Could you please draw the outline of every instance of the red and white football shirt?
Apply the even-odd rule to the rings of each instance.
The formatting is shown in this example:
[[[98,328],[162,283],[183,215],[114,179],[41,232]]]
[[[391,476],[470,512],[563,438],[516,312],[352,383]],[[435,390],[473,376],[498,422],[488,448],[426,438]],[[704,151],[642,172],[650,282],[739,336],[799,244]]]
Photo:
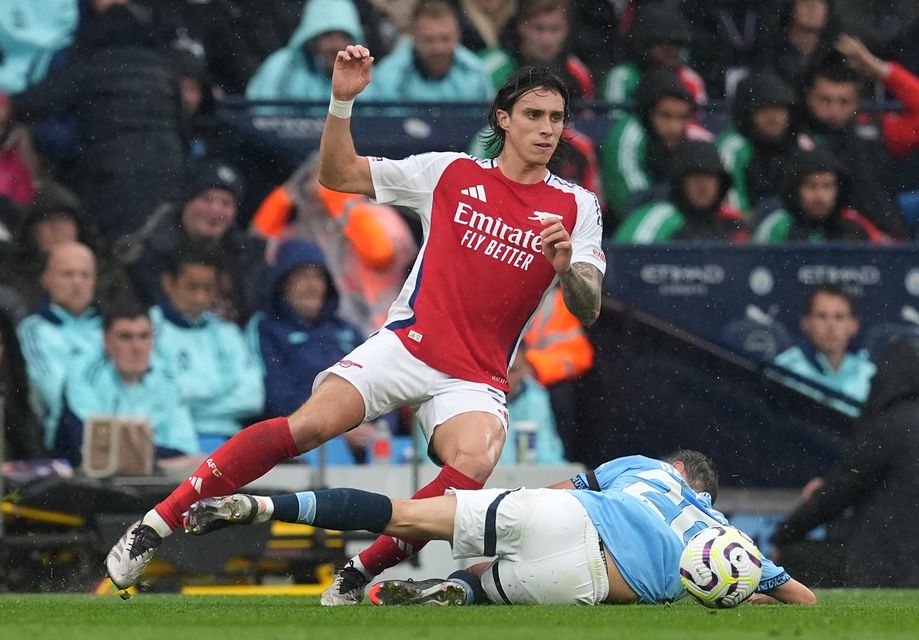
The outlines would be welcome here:
[[[558,215],[571,236],[573,248],[572,262],[588,263],[605,272],[605,259],[601,250],[602,220],[597,198],[590,192],[549,173],[541,183],[519,184],[502,175],[494,160],[478,160],[461,153],[429,153],[398,160],[369,158],[376,201],[409,207],[421,216],[424,242],[406,283],[390,309],[385,326],[396,333],[412,355],[441,372],[460,379],[488,384],[507,391],[507,370],[522,333],[557,276],[542,251],[540,219],[547,214]]]

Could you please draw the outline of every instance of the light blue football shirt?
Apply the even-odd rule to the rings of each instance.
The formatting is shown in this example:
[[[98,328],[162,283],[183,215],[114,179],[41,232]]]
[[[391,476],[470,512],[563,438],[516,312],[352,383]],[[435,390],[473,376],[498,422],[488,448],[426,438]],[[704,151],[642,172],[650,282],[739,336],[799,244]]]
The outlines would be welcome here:
[[[696,533],[707,527],[729,524],[723,514],[713,508],[709,494],[695,492],[671,465],[662,461],[642,456],[629,456],[608,461],[592,472],[577,475],[572,480],[577,488],[572,494],[583,504],[623,577],[643,602],[658,603],[677,600],[688,595],[681,585],[679,567],[680,557],[686,543]],[[783,569],[764,557],[758,591],[766,591],[787,582],[791,577]]]

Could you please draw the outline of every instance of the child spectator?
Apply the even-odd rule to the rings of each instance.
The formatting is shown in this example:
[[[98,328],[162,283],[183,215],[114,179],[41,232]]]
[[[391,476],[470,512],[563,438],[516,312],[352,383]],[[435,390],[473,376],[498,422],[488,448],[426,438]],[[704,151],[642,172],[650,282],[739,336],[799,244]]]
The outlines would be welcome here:
[[[188,404],[197,435],[199,450],[204,453],[212,451],[243,427],[246,419],[259,414],[264,405],[264,388],[259,369],[247,347],[242,333],[238,327],[217,317],[210,310],[216,300],[221,268],[221,256],[216,244],[201,240],[178,247],[161,275],[163,295],[160,304],[151,310],[154,332],[154,346],[157,354],[175,374],[181,400]]]

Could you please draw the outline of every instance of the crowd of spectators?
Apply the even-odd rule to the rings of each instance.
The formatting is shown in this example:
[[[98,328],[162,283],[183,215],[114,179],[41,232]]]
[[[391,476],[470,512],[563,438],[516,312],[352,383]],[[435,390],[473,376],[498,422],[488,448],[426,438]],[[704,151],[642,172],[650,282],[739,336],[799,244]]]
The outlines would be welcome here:
[[[708,240],[731,242],[910,242],[916,230],[905,192],[919,185],[899,183],[897,167],[919,150],[919,10],[909,1],[879,3],[836,0],[189,0],[13,0],[0,7],[0,354],[9,457],[61,456],[79,465],[82,424],[88,416],[144,408],[162,460],[207,453],[256,416],[289,412],[310,393],[310,380],[377,328],[418,250],[411,220],[395,209],[322,188],[315,177],[315,159],[308,159],[281,185],[246,200],[247,166],[234,152],[241,136],[220,120],[216,108],[227,95],[257,100],[328,100],[334,54],[349,43],[367,43],[376,57],[373,81],[360,100],[420,104],[489,101],[506,78],[521,65],[551,66],[567,78],[579,117],[609,123],[597,140],[570,126],[552,170],[597,192],[605,206],[605,234],[610,241],[637,243]],[[559,296],[550,296],[525,341],[525,352],[515,364],[511,406],[554,418],[537,433],[540,460],[561,460],[572,436],[570,383],[592,366],[593,352],[580,326],[572,326]],[[335,446],[358,461],[377,425],[363,425]],[[474,153],[488,156],[487,129],[469,141]],[[899,101],[897,110],[862,108],[868,99]],[[724,126],[707,128],[705,114],[715,107]],[[392,416],[392,429],[409,428],[404,417]]]

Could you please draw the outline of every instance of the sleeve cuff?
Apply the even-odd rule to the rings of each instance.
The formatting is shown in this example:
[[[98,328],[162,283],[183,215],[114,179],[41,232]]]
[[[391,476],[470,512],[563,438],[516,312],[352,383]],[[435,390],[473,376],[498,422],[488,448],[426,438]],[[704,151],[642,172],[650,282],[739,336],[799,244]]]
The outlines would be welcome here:
[[[784,570],[781,574],[765,581],[761,581],[756,591],[756,592],[760,593],[768,591],[778,587],[787,582],[791,579],[790,575]]]

